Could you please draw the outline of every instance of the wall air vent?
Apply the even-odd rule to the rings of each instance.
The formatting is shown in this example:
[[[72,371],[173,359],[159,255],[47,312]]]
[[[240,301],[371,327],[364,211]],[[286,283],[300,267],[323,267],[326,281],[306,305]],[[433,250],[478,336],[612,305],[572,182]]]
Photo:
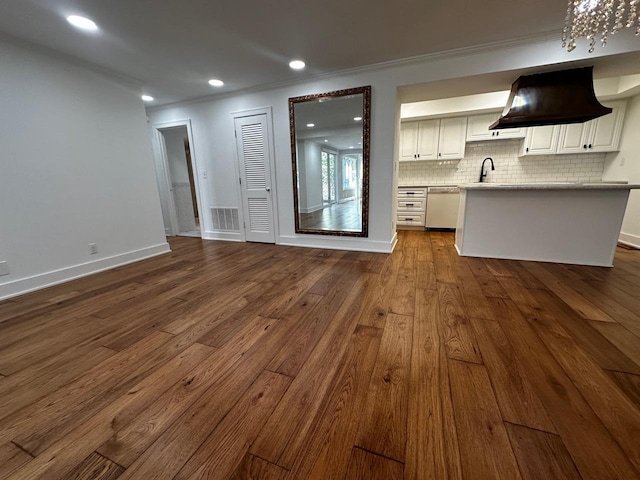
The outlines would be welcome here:
[[[211,214],[213,230],[216,231],[239,231],[240,229],[239,225],[238,208],[231,208],[211,207]]]

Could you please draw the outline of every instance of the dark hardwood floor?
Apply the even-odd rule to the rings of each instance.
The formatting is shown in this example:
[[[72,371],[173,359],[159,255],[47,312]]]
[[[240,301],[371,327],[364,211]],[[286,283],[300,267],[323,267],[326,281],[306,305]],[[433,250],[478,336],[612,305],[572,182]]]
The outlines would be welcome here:
[[[172,238],[172,253],[0,303],[0,478],[17,479],[378,479],[625,479],[640,479],[640,252],[618,249],[614,269],[458,257],[450,233],[399,232],[399,243],[393,255],[320,250],[246,243],[205,242],[192,238]]]
[[[358,232],[362,230],[362,212],[360,199],[341,203],[337,203],[311,213],[300,213],[300,227],[304,229],[329,230],[343,230],[347,231]]]

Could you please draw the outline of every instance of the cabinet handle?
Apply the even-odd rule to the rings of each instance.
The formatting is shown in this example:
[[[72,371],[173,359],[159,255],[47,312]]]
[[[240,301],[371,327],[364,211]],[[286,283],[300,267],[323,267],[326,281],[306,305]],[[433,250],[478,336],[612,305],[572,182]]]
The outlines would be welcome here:
[[[495,136],[495,132],[492,132],[492,136]]]
[[[587,149],[587,144],[584,144],[583,147],[585,149]]]
[[[529,147],[527,147],[526,150],[526,152],[529,152]]]
[[[440,153],[437,155],[440,157],[443,155]]]
[[[417,154],[417,158],[419,159],[420,158],[420,154]]]
[[[404,192],[408,195],[413,195],[416,193],[414,192]]]
[[[411,217],[405,217],[405,221],[411,221],[414,219]]]
[[[413,207],[415,205],[412,203],[406,203],[405,206],[409,207]]]
[[[592,148],[592,144],[589,144],[588,147],[590,150]]]
[[[496,132],[496,136],[499,136],[499,133],[501,132]]]

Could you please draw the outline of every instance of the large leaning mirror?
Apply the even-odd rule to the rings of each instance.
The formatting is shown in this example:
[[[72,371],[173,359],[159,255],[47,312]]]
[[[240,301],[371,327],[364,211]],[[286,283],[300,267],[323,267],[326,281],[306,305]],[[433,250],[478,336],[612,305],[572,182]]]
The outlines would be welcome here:
[[[289,102],[296,233],[304,233],[364,237],[368,235],[369,144],[371,86],[355,88],[299,97],[290,98]]]

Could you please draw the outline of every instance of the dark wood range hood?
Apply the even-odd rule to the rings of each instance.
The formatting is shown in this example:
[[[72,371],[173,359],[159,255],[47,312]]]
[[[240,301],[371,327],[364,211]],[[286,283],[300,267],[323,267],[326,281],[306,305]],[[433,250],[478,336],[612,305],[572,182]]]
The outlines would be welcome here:
[[[580,68],[532,75],[521,76],[513,83],[509,99],[501,117],[490,126],[490,130],[574,123],[581,123],[611,113],[612,109],[602,106],[596,97],[593,85],[593,67]]]

